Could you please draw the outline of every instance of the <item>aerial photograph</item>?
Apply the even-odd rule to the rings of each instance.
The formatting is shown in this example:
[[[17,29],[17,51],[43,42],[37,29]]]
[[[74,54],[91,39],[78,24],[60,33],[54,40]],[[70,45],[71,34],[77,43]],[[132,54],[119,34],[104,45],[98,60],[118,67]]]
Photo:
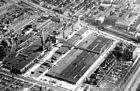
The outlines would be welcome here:
[[[0,91],[140,91],[140,0],[0,0]]]

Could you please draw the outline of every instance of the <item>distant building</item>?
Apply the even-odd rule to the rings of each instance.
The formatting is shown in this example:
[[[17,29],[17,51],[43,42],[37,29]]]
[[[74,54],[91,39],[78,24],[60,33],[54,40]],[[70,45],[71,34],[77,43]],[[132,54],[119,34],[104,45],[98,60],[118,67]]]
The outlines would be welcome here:
[[[140,33],[138,32],[135,36],[135,37],[138,41],[139,43],[140,41]]]
[[[125,1],[123,0],[101,0],[102,3],[109,4],[119,4]]]
[[[23,1],[21,0],[10,0],[16,3]],[[26,1],[27,1],[28,0],[26,0]]]
[[[120,28],[126,30],[130,29],[129,28],[129,24],[128,26],[124,21],[118,21],[115,23],[115,27]]]
[[[128,0],[132,3],[133,2],[135,4],[139,4],[140,2],[140,0]]]
[[[115,26],[115,22],[116,22],[118,18],[113,16],[108,16],[107,18],[106,16],[103,22],[103,24],[107,25],[111,25]]]
[[[103,23],[105,19],[105,17],[99,17],[98,20],[102,22],[100,23]]]
[[[119,28],[121,28],[125,30],[129,30],[134,32],[137,31],[138,24],[138,20],[136,19],[139,19],[139,15],[133,12],[132,13],[130,9],[129,11],[126,12],[128,13],[126,13],[116,21],[115,26]]]

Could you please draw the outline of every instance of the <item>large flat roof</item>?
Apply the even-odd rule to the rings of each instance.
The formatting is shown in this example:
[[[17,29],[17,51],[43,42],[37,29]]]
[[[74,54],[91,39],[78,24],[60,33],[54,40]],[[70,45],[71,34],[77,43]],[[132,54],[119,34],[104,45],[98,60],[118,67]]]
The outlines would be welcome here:
[[[91,66],[99,57],[101,55],[99,55],[85,51],[83,51],[79,52],[79,54],[77,55],[74,53],[78,52],[75,48],[74,50],[71,51],[68,55],[58,62],[57,66],[56,66],[49,71],[46,75],[52,77],[68,82],[73,84],[77,84],[76,83],[83,75]],[[111,40],[111,39],[106,38],[102,36],[97,36],[97,38],[93,39],[92,38],[89,40],[95,40],[91,42],[92,43],[88,45],[87,49],[90,49],[94,51],[101,51],[102,49],[104,50],[110,46]]]

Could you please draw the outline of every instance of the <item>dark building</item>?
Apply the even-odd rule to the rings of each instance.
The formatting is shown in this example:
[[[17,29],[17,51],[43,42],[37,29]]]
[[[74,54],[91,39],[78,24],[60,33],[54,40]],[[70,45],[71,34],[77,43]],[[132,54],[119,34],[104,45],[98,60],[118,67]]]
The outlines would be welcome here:
[[[129,51],[131,50],[125,49],[122,56],[123,58],[129,61],[132,60],[133,54],[133,52]]]
[[[4,47],[2,46],[0,46],[0,60],[1,62],[6,55],[6,52]]]
[[[29,51],[28,54],[29,55],[26,55],[27,53],[26,54],[22,53],[18,54],[18,57],[17,55],[16,57],[17,53],[16,52],[12,54],[11,54],[5,59],[2,67],[6,69],[7,69],[13,73],[17,74],[21,74],[25,72],[34,61],[34,60],[40,56],[40,52],[34,52],[29,53],[31,50],[33,51],[33,48],[30,47],[30,51],[28,50]],[[26,48],[25,51],[27,51]],[[34,49],[36,49],[35,47]]]
[[[0,46],[0,61],[1,61],[5,58],[3,57],[7,57],[6,56],[9,52],[10,51],[10,47],[8,45],[8,41],[1,41]]]
[[[129,31],[134,32],[137,30],[136,27],[131,27],[130,25]]]
[[[25,59],[18,60],[17,64],[16,62],[15,65],[13,65],[11,72],[13,73],[20,74],[24,72],[28,69],[28,65],[29,67],[31,63],[32,64],[34,61],[39,55],[39,53],[33,53],[30,55]]]

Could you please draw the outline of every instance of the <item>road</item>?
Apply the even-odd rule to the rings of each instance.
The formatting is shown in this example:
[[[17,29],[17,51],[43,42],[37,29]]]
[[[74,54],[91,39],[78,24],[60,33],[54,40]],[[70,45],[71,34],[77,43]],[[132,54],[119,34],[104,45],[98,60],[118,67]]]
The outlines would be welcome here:
[[[0,70],[0,73],[3,73],[7,75],[11,76],[11,75],[17,79],[18,79],[31,83],[35,85],[36,84],[40,85],[38,86],[42,86],[49,87],[55,89],[59,91],[69,91],[69,90],[64,88],[51,85],[43,82],[39,81],[29,78],[18,75],[13,74],[9,72],[3,71],[5,70]]]
[[[113,27],[104,27],[106,28],[102,31],[105,31],[112,34],[116,36],[120,36],[119,37],[129,41],[133,41],[136,42],[137,41],[134,37],[134,35],[131,35],[124,32],[118,29],[118,30],[113,29]]]
[[[86,26],[90,29],[95,30],[95,32],[105,35],[116,40],[124,41],[125,42],[133,45],[137,47],[140,47],[140,45],[137,44],[132,42],[133,41],[129,41],[125,39],[118,36],[116,36],[105,31],[100,30],[94,26],[88,24],[82,21],[80,21],[80,23],[82,26]]]

